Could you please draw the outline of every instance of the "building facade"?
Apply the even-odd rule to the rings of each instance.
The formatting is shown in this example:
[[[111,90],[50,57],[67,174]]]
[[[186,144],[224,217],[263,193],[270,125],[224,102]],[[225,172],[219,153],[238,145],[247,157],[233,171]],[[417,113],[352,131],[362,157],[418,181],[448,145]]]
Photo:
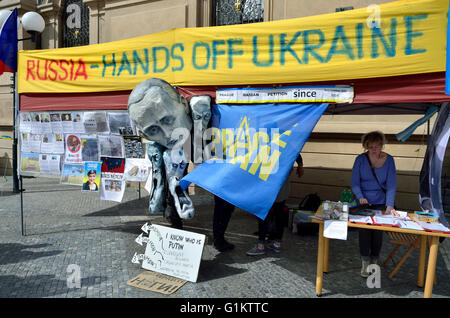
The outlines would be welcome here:
[[[366,7],[371,4],[382,4],[390,1],[380,0],[225,0],[37,0],[2,0],[0,4],[0,9],[11,9],[18,7],[19,17],[28,11],[36,11],[44,17],[47,26],[41,36],[41,49],[49,49],[110,42],[159,32],[174,28],[193,28],[227,24],[248,23],[296,18]],[[419,173],[422,165],[427,143],[427,132],[432,130],[433,120],[417,129],[410,139],[404,143],[396,141],[395,134],[403,130],[421,116],[415,115],[324,115],[317,125],[302,152],[306,170],[303,179],[298,179],[293,172],[291,178],[292,186],[290,204],[298,203],[307,193],[316,192],[324,199],[338,200],[342,189],[350,187],[351,170],[355,157],[363,151],[360,141],[362,134],[372,130],[380,130],[387,134],[389,142],[384,150],[394,156],[398,172],[398,190],[397,197],[398,207],[405,209],[418,209]],[[0,77],[0,134],[12,137],[13,101],[11,73],[6,73]],[[11,140],[0,139],[0,175],[11,175]],[[19,49],[35,49],[36,44],[29,41],[19,41]],[[19,30],[19,38],[28,36],[25,31]],[[445,181],[449,173],[443,170]],[[448,168],[448,159],[445,164]]]

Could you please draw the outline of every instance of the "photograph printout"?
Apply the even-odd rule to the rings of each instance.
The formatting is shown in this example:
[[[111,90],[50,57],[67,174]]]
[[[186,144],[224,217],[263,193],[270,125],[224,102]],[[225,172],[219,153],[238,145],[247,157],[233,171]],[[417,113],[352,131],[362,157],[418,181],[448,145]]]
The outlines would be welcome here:
[[[125,158],[145,158],[145,152],[142,144],[142,140],[141,137],[135,136],[124,136],[123,138],[125,154]]]
[[[63,184],[77,185],[81,186],[83,182],[84,172],[84,164],[82,164],[64,163],[61,175],[61,179],[60,183]]]
[[[84,121],[85,133],[109,133],[109,127],[107,119],[107,115],[104,111],[102,112],[85,112],[84,115]]]
[[[128,158],[130,159],[126,159],[125,166],[125,171],[124,176],[126,181],[146,182],[151,172],[151,162],[147,159]]]
[[[117,112],[111,113],[112,112],[108,113],[109,125],[111,134],[121,135],[128,136],[134,135],[134,130],[131,121],[127,112]]]
[[[100,149],[100,156],[124,158],[123,142],[123,138],[121,136],[111,135],[99,135],[98,137]]]
[[[21,162],[20,164],[21,168],[21,172],[41,173],[40,172],[40,167],[39,154],[27,153],[23,153],[22,151],[21,156]]]

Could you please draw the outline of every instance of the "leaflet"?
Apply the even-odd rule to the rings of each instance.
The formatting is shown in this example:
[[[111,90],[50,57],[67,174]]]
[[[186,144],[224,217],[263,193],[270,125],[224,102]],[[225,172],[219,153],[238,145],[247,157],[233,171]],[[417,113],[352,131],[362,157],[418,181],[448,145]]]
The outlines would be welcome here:
[[[52,130],[52,132],[60,134],[64,133],[61,117],[61,114],[59,113],[50,113],[50,118]]]
[[[324,225],[324,237],[334,239],[346,240],[347,239],[348,227],[348,222],[346,221],[334,220],[325,220]]]
[[[60,164],[60,155],[46,154],[40,154],[39,156],[40,172],[41,174],[56,175],[60,175],[61,171]]]
[[[41,113],[40,115],[41,125],[41,129],[42,133],[50,133],[52,132],[52,128],[50,120],[50,114],[48,113]]]
[[[73,112],[72,115],[72,119],[73,131],[71,132],[78,133],[84,133],[85,131],[85,129],[83,119],[83,113],[81,112]]]
[[[20,131],[23,132],[31,132],[32,126],[31,118],[31,114],[28,112],[21,112],[20,115],[20,123],[19,121],[20,127]]]

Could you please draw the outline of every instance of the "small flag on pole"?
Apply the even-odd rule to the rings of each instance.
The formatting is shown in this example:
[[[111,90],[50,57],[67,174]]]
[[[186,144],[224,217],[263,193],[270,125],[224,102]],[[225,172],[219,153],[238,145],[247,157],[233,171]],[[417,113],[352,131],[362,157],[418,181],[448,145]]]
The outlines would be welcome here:
[[[17,8],[12,11],[4,22],[0,27],[0,75],[6,72],[17,72],[17,44],[18,40],[17,31]]]

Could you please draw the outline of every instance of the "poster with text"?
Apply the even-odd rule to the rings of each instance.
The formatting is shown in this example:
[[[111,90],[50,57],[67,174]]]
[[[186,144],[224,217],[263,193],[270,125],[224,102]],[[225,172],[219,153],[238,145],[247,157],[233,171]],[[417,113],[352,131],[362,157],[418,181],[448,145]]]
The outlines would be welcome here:
[[[101,193],[100,200],[109,200],[117,202],[121,202],[124,194],[126,184],[124,180],[125,163],[125,159],[123,158],[101,157]]]
[[[65,141],[66,146],[65,155],[65,162],[70,163],[81,163],[82,161],[81,140],[80,136],[76,134],[66,134]]]
[[[100,187],[99,187],[101,180],[100,182],[101,176],[101,163],[99,162],[85,162],[84,165],[84,176],[82,190],[84,192],[97,192],[98,194]]]

